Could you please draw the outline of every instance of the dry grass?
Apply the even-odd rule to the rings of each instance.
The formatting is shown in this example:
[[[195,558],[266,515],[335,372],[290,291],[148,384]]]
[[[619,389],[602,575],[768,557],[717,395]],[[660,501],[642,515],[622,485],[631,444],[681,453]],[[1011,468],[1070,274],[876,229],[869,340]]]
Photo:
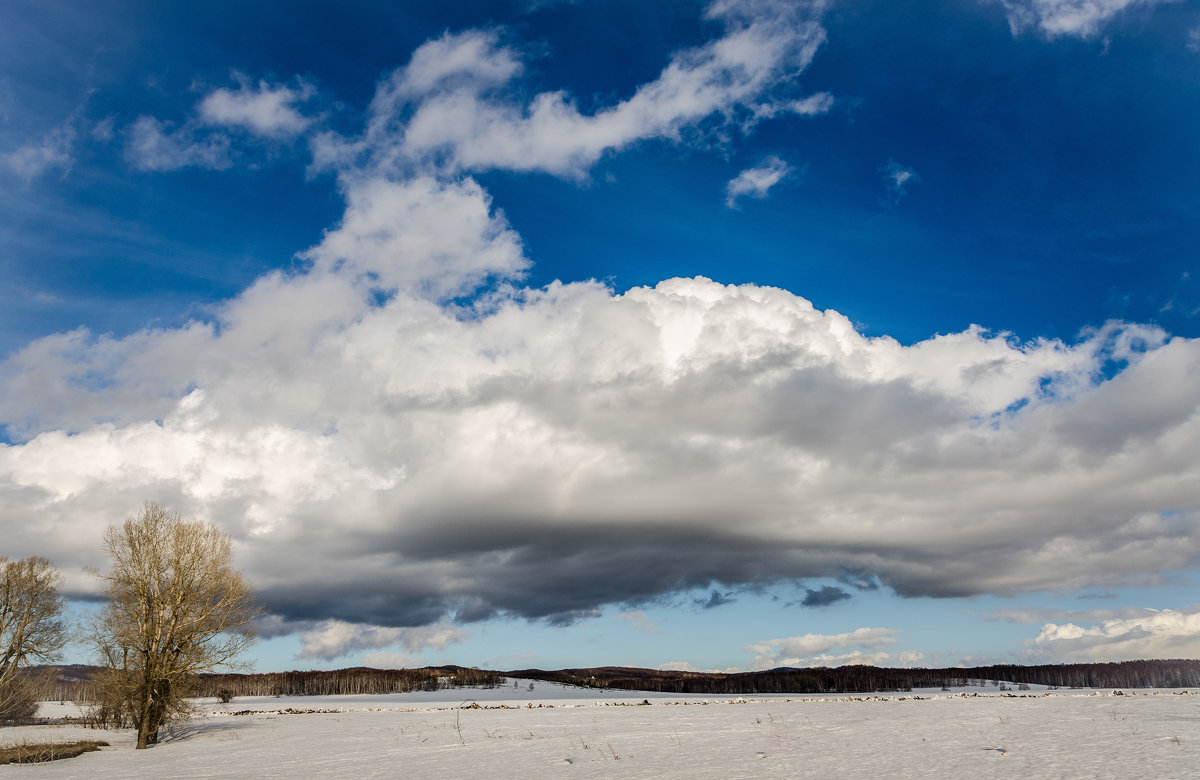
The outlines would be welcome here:
[[[9,764],[23,764],[42,763],[56,760],[76,757],[84,753],[98,750],[109,745],[107,741],[89,740],[86,741],[39,743],[24,742],[9,746],[0,746],[0,765]]]

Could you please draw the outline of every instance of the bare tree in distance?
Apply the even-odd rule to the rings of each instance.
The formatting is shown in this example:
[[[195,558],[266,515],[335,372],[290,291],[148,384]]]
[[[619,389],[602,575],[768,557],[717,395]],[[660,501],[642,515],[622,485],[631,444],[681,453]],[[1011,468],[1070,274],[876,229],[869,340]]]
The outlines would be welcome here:
[[[68,633],[61,618],[63,603],[59,590],[62,578],[50,561],[39,556],[12,561],[0,555],[0,722],[20,720],[33,716],[37,705],[37,680],[23,669],[33,661],[52,662],[68,640]]]
[[[233,564],[232,542],[226,534],[203,521],[187,520],[148,501],[140,512],[107,529],[103,540],[113,562],[109,573],[93,572],[105,581],[109,601],[94,624],[92,640],[98,650],[104,671],[97,680],[97,720],[106,725],[127,725],[137,729],[137,749],[156,743],[161,726],[187,711],[187,699],[198,673],[243,667],[238,657],[254,643],[253,621],[263,613],[260,603]]]

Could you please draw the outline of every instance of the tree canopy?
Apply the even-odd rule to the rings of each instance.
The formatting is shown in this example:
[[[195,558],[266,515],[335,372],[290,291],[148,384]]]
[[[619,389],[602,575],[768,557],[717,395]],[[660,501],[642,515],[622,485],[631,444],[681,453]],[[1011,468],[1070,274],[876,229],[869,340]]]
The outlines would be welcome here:
[[[63,602],[58,590],[62,577],[47,558],[33,557],[12,561],[0,555],[0,721],[28,717],[36,706],[31,679],[21,671],[33,661],[52,662],[69,638],[61,616]]]
[[[199,673],[237,667],[240,654],[254,642],[253,622],[263,611],[251,589],[233,565],[232,541],[224,532],[202,521],[187,520],[148,501],[140,512],[107,529],[103,540],[113,563],[109,573],[97,573],[105,582],[109,600],[96,622],[93,640],[106,670],[100,682],[101,718],[133,726],[138,729],[137,748],[156,743],[160,726],[185,710],[189,690]]]

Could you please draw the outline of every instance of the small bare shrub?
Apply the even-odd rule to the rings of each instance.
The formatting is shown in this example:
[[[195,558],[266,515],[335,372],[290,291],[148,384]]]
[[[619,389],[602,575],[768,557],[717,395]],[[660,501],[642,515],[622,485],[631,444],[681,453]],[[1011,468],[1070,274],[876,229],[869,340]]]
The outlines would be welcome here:
[[[0,686],[0,726],[9,725],[17,725],[31,721],[36,715],[38,707],[38,700],[33,685],[23,676],[17,676]]]
[[[0,683],[0,725],[19,725],[33,721],[37,715],[39,702],[43,700],[53,676],[52,670],[48,669],[37,671],[26,668],[19,671]]]

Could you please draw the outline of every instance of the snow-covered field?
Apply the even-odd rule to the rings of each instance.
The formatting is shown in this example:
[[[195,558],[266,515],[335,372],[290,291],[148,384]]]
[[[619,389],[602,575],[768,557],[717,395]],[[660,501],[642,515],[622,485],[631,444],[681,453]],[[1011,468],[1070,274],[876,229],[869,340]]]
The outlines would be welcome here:
[[[226,705],[203,701],[203,715],[181,724],[155,748],[133,751],[133,734],[57,726],[0,729],[0,745],[23,741],[106,739],[113,747],[73,759],[35,766],[0,767],[0,775],[54,778],[414,777],[419,778],[538,777],[633,777],[994,778],[1183,778],[1200,776],[1200,692],[1165,690],[1011,692],[1008,696],[993,687],[849,697],[824,696],[728,697],[589,692],[538,682],[534,688],[463,689],[387,696],[243,698]],[[66,715],[73,706],[47,703],[43,714]]]

